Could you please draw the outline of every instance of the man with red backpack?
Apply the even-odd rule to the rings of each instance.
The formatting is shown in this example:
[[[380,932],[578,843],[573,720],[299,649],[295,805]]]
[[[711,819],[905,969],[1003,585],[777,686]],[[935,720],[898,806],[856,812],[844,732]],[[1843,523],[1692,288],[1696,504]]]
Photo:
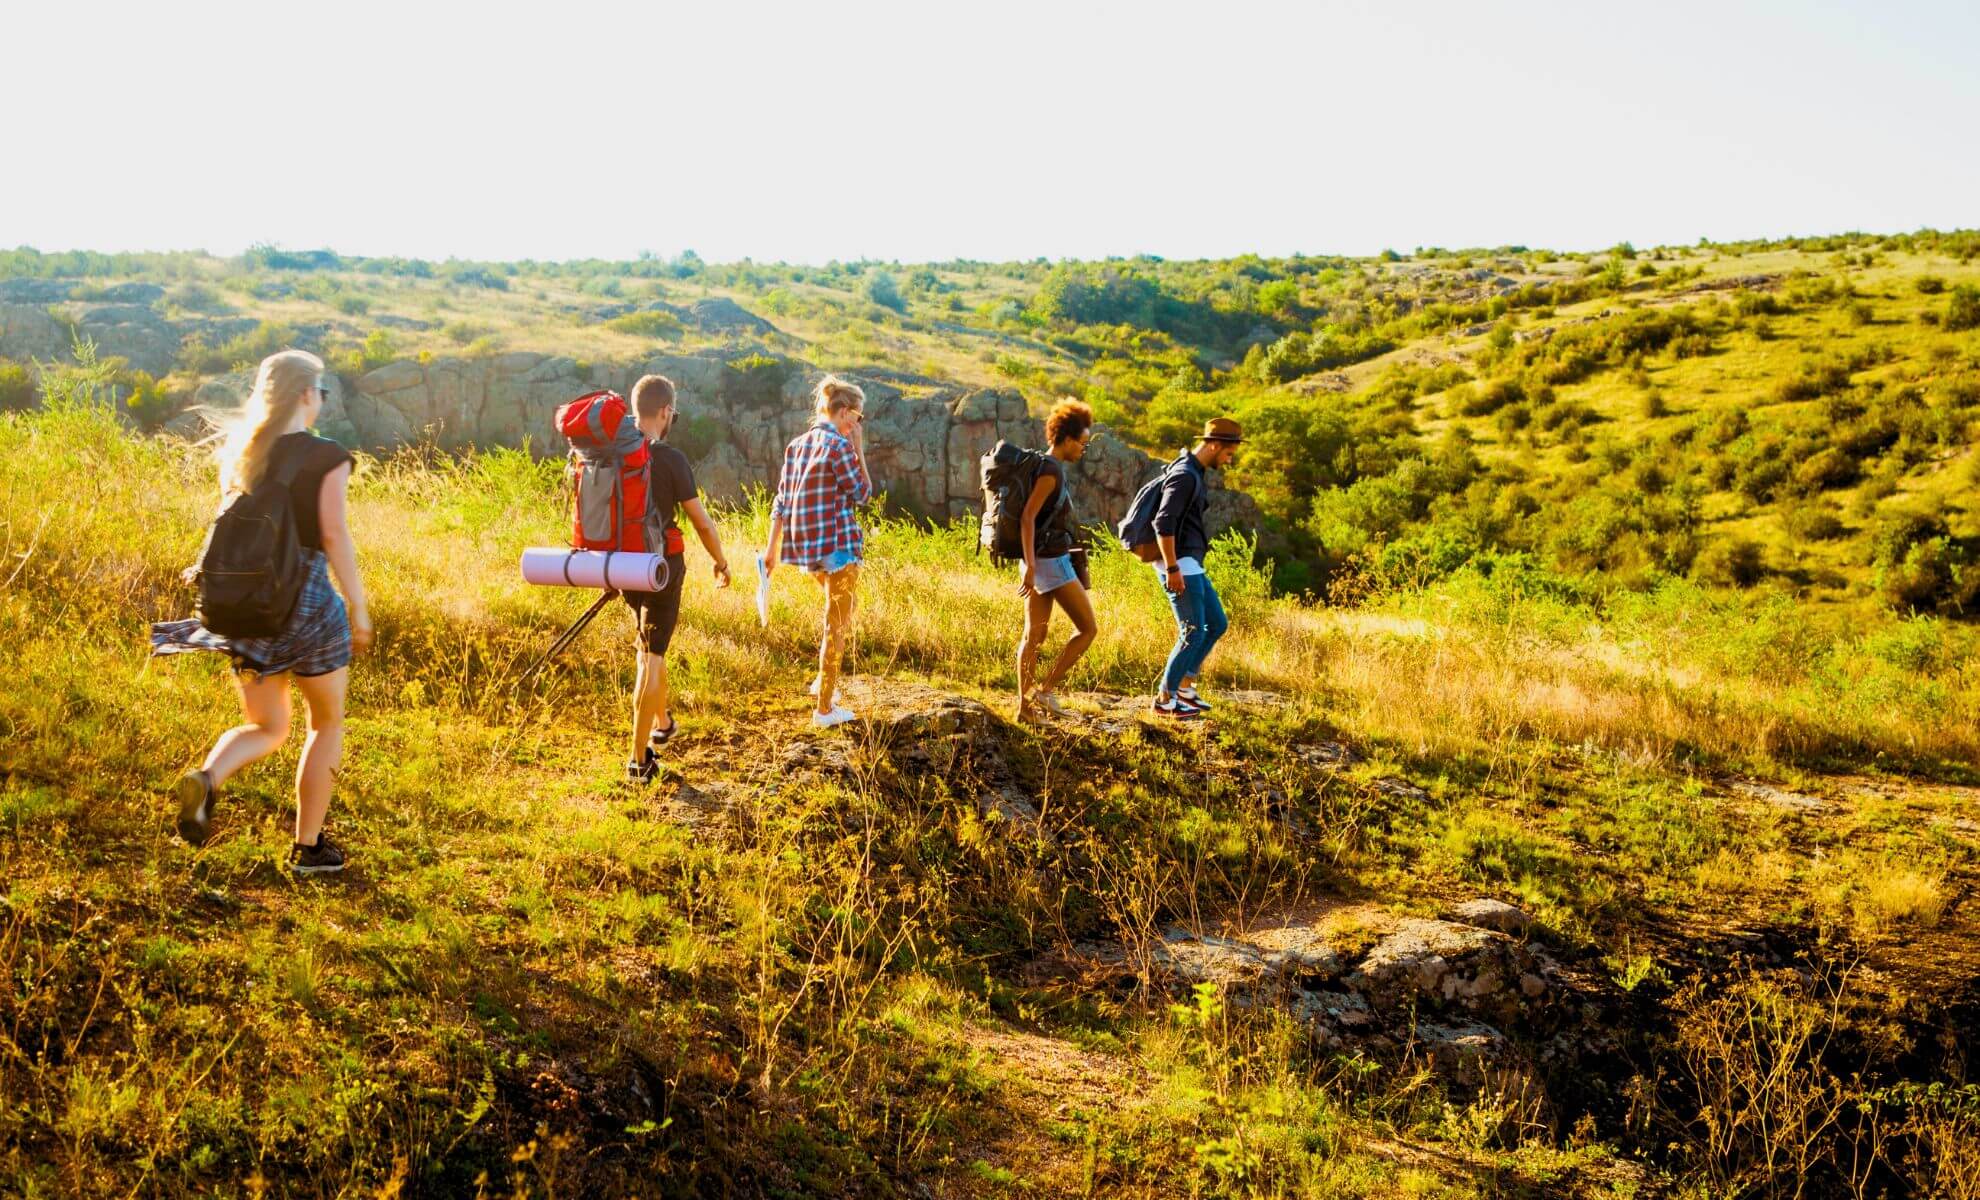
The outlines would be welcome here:
[[[715,525],[701,504],[690,464],[683,452],[665,441],[679,415],[673,381],[658,374],[643,376],[632,388],[632,405],[649,457],[646,526],[650,551],[665,554],[669,566],[667,587],[658,592],[622,592],[637,619],[639,652],[633,702],[632,754],[626,766],[628,778],[640,782],[651,779],[658,769],[657,753],[679,729],[669,710],[671,696],[665,657],[679,618],[682,587],[685,579],[684,544],[676,513],[685,513],[710,559],[717,588],[727,588],[731,577]]]

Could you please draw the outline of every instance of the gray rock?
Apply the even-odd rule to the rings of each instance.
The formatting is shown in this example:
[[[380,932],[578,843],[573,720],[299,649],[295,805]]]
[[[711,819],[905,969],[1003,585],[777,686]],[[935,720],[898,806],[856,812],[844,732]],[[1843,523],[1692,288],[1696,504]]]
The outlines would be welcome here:
[[[0,357],[18,361],[52,361],[67,357],[71,349],[71,340],[66,328],[41,307],[24,303],[0,303]]]
[[[102,290],[97,297],[101,302],[150,306],[164,297],[165,291],[163,287],[153,283],[132,281],[113,285]]]
[[[163,375],[172,369],[179,349],[180,335],[172,326],[147,306],[123,304],[85,305],[77,319],[78,336],[94,341],[100,358],[121,357],[132,367],[156,375]]]
[[[1747,781],[1736,781],[1729,786],[1734,793],[1784,811],[1810,814],[1824,811],[1831,807],[1830,803],[1822,798],[1777,787],[1763,783]]]
[[[77,286],[72,280],[28,278],[0,279],[0,302],[39,305],[56,303],[69,299]]]
[[[1450,919],[1465,925],[1492,930],[1516,936],[1528,930],[1532,924],[1532,918],[1519,908],[1495,899],[1481,898],[1464,902],[1454,907],[1449,914]]]
[[[733,300],[722,297],[712,297],[696,301],[688,310],[685,319],[697,328],[705,331],[771,334],[779,332],[770,322],[744,309]]]

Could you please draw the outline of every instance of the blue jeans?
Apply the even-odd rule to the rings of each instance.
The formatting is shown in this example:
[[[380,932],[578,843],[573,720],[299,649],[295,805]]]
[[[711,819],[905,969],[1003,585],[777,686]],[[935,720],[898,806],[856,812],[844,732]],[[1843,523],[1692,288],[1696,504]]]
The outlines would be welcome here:
[[[1169,655],[1162,679],[1162,690],[1171,695],[1178,691],[1184,679],[1198,676],[1210,652],[1228,628],[1228,621],[1220,600],[1208,576],[1199,574],[1183,576],[1183,590],[1179,593],[1165,591],[1177,620],[1178,638]]]

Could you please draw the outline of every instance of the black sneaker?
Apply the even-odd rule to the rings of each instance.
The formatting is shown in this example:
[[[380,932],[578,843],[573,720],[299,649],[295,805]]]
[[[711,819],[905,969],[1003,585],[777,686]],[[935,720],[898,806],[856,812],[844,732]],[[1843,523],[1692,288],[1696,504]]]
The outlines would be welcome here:
[[[313,875],[339,872],[345,868],[345,855],[341,848],[334,844],[325,833],[320,832],[314,846],[295,843],[292,847],[289,863],[291,871],[299,875]]]
[[[655,753],[669,742],[678,732],[678,721],[670,717],[669,725],[663,729],[657,728],[653,729],[650,735],[650,751]]]
[[[182,775],[174,789],[178,804],[177,830],[184,841],[191,846],[202,846],[209,837],[214,804],[218,794],[205,770],[192,770]]]
[[[628,759],[625,765],[626,780],[631,783],[642,784],[649,782],[657,775],[659,768],[659,760],[650,746],[643,750],[639,759]]]

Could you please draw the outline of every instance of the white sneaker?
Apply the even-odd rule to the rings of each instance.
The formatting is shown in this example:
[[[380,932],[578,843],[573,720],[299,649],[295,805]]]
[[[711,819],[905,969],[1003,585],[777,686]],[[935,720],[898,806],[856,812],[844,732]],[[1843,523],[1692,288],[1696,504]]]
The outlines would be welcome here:
[[[836,703],[831,711],[822,713],[814,712],[812,716],[812,722],[816,728],[829,728],[855,720],[855,714],[850,710]]]
[[[807,694],[812,697],[817,697],[820,685],[820,679],[815,676],[807,686]],[[842,702],[842,692],[835,686],[833,697],[833,704],[836,709]]]

